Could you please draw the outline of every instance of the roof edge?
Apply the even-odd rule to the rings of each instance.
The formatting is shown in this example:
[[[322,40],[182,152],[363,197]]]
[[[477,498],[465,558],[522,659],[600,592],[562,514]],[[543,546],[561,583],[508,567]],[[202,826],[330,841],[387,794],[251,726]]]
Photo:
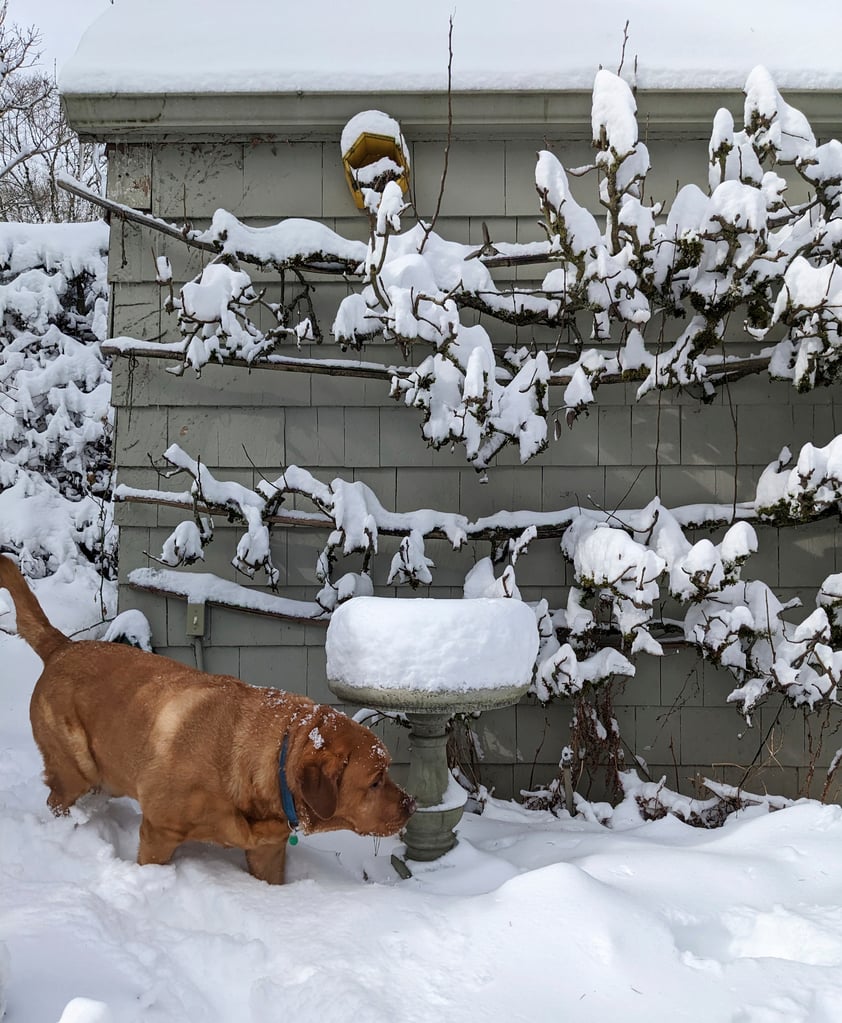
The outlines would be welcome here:
[[[343,125],[361,109],[380,108],[399,120],[405,133],[415,140],[447,138],[448,100],[446,92],[245,93],[93,94],[65,92],[62,97],[70,124],[83,138],[110,141],[197,140],[203,137],[276,137],[290,140],[335,141]],[[452,93],[453,135],[458,138],[581,137],[590,133],[591,90],[564,91],[492,91]],[[683,90],[639,90],[636,95],[642,137],[709,138],[714,113],[721,107],[730,109],[740,124],[745,100],[741,90],[687,89]],[[842,89],[825,90],[787,90],[786,101],[806,114],[817,136],[825,138],[842,134]]]

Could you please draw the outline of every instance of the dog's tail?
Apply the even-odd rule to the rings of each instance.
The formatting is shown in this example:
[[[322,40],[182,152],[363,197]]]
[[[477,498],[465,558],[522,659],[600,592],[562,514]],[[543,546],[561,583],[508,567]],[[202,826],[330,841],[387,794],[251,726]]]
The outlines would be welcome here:
[[[52,625],[20,572],[11,559],[0,553],[0,589],[8,590],[14,602],[17,622],[17,634],[26,641],[44,661],[60,646],[69,641],[64,635]]]

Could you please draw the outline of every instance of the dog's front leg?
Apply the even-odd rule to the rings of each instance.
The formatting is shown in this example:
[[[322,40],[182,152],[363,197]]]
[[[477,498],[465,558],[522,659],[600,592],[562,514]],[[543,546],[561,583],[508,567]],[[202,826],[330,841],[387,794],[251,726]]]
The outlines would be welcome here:
[[[283,884],[285,876],[285,864],[287,841],[285,840],[277,845],[266,845],[246,850],[246,858],[249,871],[253,876],[270,884]]]
[[[205,823],[195,825],[185,836],[184,840],[193,839],[212,842],[229,847],[248,849],[266,845],[272,846],[280,844],[288,839],[290,831],[288,824],[282,818],[273,818],[258,820],[251,819],[241,812],[233,809],[223,812],[217,810],[212,819]]]
[[[139,865],[154,864],[165,864],[169,862],[176,848],[183,841],[185,836],[169,828],[153,825],[144,814],[140,828],[139,845],[137,861]]]

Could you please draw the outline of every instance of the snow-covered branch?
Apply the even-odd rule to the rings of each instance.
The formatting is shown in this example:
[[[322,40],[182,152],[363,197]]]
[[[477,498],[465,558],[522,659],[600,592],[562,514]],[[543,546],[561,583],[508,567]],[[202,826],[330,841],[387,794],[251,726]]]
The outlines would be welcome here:
[[[445,538],[456,551],[470,541],[486,541],[510,563],[498,577],[489,558],[480,559],[465,578],[465,596],[519,596],[515,565],[537,538],[559,537],[562,553],[574,571],[565,607],[552,610],[543,599],[534,606],[542,639],[533,688],[540,699],[573,694],[618,675],[634,676],[637,656],[663,654],[663,642],[688,644],[732,673],[738,683],[730,697],[748,715],[771,692],[780,693],[796,706],[836,701],[842,653],[832,647],[841,635],[836,616],[842,615],[842,583],[839,576],[828,576],[816,597],[817,610],[795,625],[782,617],[798,603],[782,603],[763,581],[742,579],[743,568],[759,547],[753,523],[803,523],[809,507],[817,517],[842,506],[842,485],[833,474],[842,448],[842,437],[822,449],[804,446],[795,469],[785,472],[778,459],[762,473],[754,500],[735,507],[695,505],[669,510],[656,498],[642,509],[615,514],[576,507],[555,512],[507,512],[471,522],[461,514],[425,509],[400,513],[386,510],[367,484],[336,479],[326,484],[304,469],[290,465],[275,479],[261,482],[256,490],[216,479],[204,465],[173,445],[163,455],[176,472],[186,472],[193,480],[190,492],[177,493],[118,488],[116,499],[158,501],[193,511],[192,518],[175,528],[157,559],[171,568],[199,560],[213,535],[213,514],[244,525],[232,564],[251,577],[262,568],[271,587],[276,587],[281,573],[272,561],[270,531],[276,525],[324,528],[329,535],[315,567],[321,587],[314,601],[326,614],[344,600],[374,591],[374,568],[381,535],[400,539],[384,583],[390,585],[427,586],[433,581],[434,563],[426,552],[426,540]],[[289,494],[311,500],[316,513],[279,511]],[[706,537],[692,542],[686,533],[701,528],[727,527],[718,543]],[[361,557],[360,571],[337,571],[338,563],[349,556]],[[664,611],[667,600],[685,611]]]
[[[376,337],[392,342],[405,353],[418,344],[431,351],[413,367],[348,368],[349,375],[370,372],[390,378],[393,397],[422,412],[422,434],[433,447],[462,445],[469,463],[483,471],[506,444],[515,444],[524,462],[547,446],[547,418],[562,413],[569,425],[593,404],[598,386],[638,379],[640,397],[653,389],[695,387],[706,397],[725,381],[764,370],[803,389],[836,381],[839,372],[842,305],[842,184],[842,144],[835,140],[818,145],[805,117],[783,100],[765,69],[757,67],[747,79],[743,130],[736,130],[731,114],[721,109],[713,120],[707,171],[709,194],[692,183],[681,188],[669,207],[642,198],[651,157],[639,138],[634,97],[626,81],[604,69],[596,75],[591,119],[597,159],[575,173],[595,175],[600,219],[573,198],[566,170],[552,151],[538,153],[534,182],[547,240],[523,246],[486,238],[479,248],[448,241],[422,222],[404,228],[407,206],[394,169],[365,190],[371,225],[369,244],[345,239],[319,223],[292,218],[272,227],[252,228],[219,210],[207,232],[184,230],[122,207],[111,211],[215,253],[218,259],[176,294],[167,273],[160,274],[182,335],[181,365],[200,370],[208,361],[298,370],[276,350],[279,343],[322,339],[304,272],[332,269],[359,286],[338,305],[330,331],[341,347],[359,349]],[[563,350],[553,341],[518,349],[494,345],[493,321],[542,325],[574,341]],[[255,289],[243,265],[297,273],[300,293],[277,304]],[[491,272],[496,265],[545,265],[536,286],[498,286]],[[816,199],[798,206],[787,202],[788,174],[806,180]],[[312,372],[338,372],[339,359],[308,363]],[[564,386],[561,408],[552,409],[547,388]],[[150,348],[122,342],[123,354],[151,356]],[[258,323],[257,310],[275,320],[270,330]],[[729,345],[739,339],[751,348],[731,355]],[[482,326],[471,321],[478,310],[485,318]]]
[[[183,243],[189,247],[217,255],[223,254],[246,264],[280,270],[297,267],[313,272],[336,274],[354,273],[365,256],[365,244],[348,241],[319,223],[291,218],[269,228],[250,228],[224,210],[218,211],[209,230],[203,231],[174,224],[97,194],[69,175],[61,173],[56,175],[56,183],[60,188],[101,208],[110,216],[132,223]]]

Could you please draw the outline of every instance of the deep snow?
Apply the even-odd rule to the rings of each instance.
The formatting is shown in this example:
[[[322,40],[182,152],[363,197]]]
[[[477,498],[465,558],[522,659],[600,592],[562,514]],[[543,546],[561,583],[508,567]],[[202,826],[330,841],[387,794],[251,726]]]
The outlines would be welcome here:
[[[431,1019],[586,1023],[618,1018],[639,1023],[838,1023],[842,1018],[842,871],[842,808],[805,802],[771,814],[759,808],[743,812],[716,831],[694,829],[673,818],[643,824],[630,802],[615,809],[610,827],[491,800],[482,816],[466,814],[457,848],[436,864],[418,867],[412,880],[398,881],[388,859],[398,840],[373,841],[344,833],[304,840],[290,853],[287,886],[272,888],[244,873],[240,854],[197,845],[182,849],[171,866],[139,867],[133,862],[139,821],[134,802],[90,797],[66,819],[53,819],[46,808],[38,755],[29,732],[27,706],[39,659],[17,638],[0,637],[0,820],[0,978],[4,978],[8,1023],[271,1023],[276,1020],[300,1023],[427,1023]],[[68,629],[82,624],[83,588],[73,606],[40,587],[49,611]]]

